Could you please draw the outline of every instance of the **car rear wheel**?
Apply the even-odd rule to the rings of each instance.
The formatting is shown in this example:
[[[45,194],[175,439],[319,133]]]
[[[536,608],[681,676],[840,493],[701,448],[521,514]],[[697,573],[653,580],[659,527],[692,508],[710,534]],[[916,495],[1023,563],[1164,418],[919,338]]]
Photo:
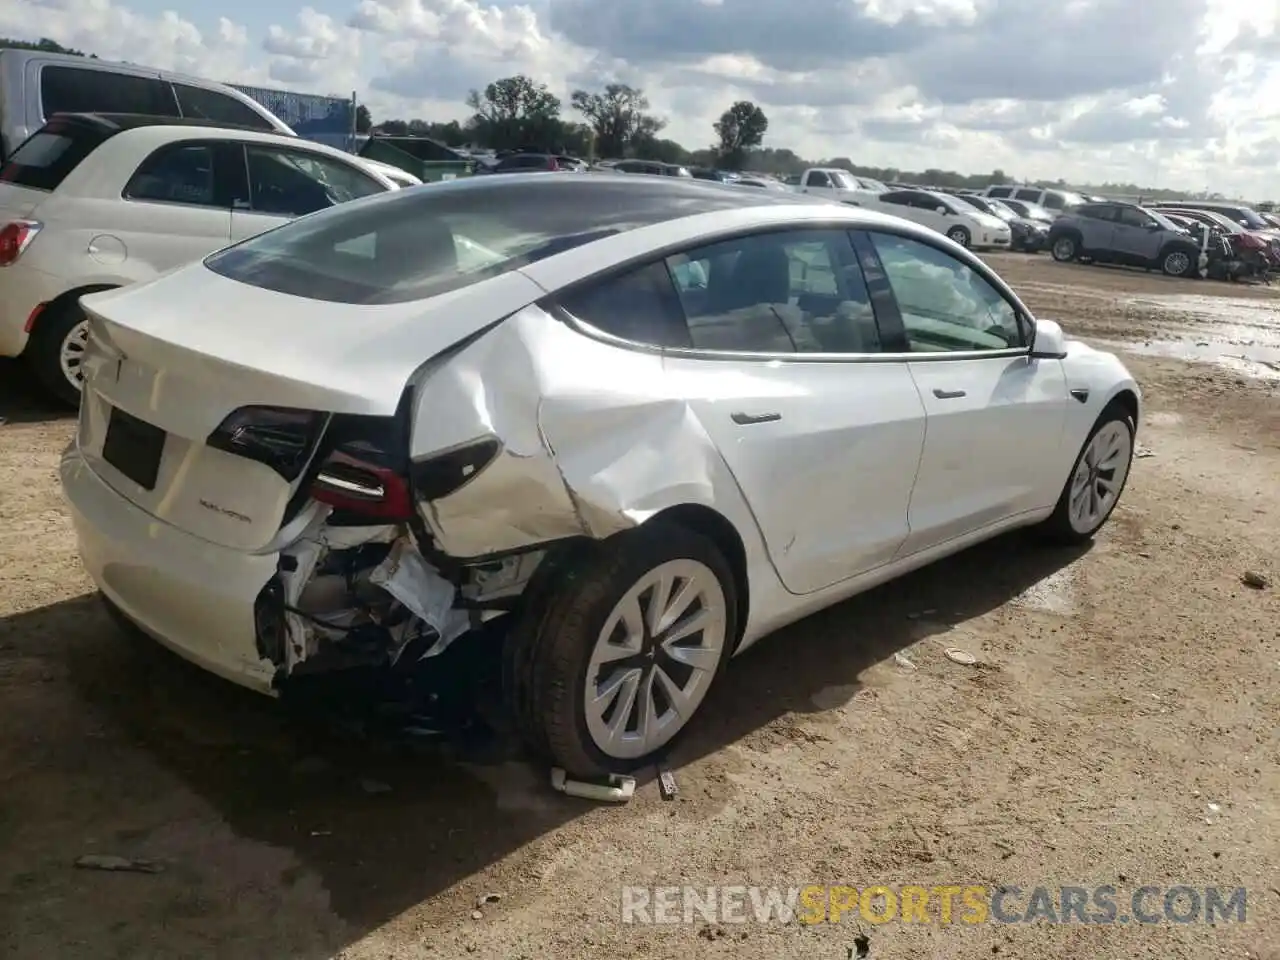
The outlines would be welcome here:
[[[1061,236],[1054,240],[1051,251],[1055,261],[1062,262],[1070,262],[1076,259],[1079,254],[1078,244],[1073,236]]]
[[[966,248],[970,246],[971,240],[971,235],[967,228],[960,226],[954,226],[946,234],[949,239],[958,244]]]
[[[28,347],[24,354],[40,384],[61,401],[71,406],[78,406],[83,378],[82,365],[88,337],[88,321],[77,303],[71,302],[49,308],[38,320]]]
[[[507,681],[516,686],[517,719],[531,745],[572,776],[591,778],[633,770],[658,759],[687,727],[725,663],[736,633],[736,589],[728,564],[710,541],[681,527],[659,522],[610,538],[557,577],[557,585],[528,608],[511,641],[526,650],[516,656]]]
[[[1134,451],[1135,424],[1127,412],[1117,403],[1104,410],[1083,445],[1053,513],[1042,528],[1052,539],[1064,543],[1079,543],[1090,539],[1106,522],[1117,505],[1128,479]]]

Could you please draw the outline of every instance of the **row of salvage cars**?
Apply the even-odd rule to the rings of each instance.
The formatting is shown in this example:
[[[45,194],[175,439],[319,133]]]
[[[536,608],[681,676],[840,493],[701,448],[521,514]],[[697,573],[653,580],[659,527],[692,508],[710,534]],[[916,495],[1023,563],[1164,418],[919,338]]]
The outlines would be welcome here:
[[[1005,530],[1033,526],[1057,540],[1084,541],[1105,523],[1126,486],[1139,416],[1139,387],[1117,358],[1068,339],[1052,320],[1037,319],[998,276],[959,244],[905,220],[779,191],[751,191],[687,178],[544,175],[481,177],[367,196],[300,218],[153,279],[79,299],[87,321],[79,428],[60,465],[83,562],[116,616],[208,670],[263,693],[283,694],[306,677],[357,669],[412,673],[459,646],[492,638],[507,710],[535,752],[581,778],[652,763],[687,726],[731,657],[784,624]]]

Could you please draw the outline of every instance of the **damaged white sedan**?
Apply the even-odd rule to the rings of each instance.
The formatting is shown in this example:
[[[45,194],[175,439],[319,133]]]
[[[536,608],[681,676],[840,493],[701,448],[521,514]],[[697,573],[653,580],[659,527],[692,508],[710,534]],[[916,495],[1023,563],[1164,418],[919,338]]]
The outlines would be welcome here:
[[[1087,539],[1106,521],[1123,490],[1133,452],[1140,391],[1118,359],[1067,339],[1053,321],[1036,320],[1005,283],[966,250],[921,226],[845,206],[688,180],[607,176],[485,177],[358,201],[298,220],[147,283],[83,298],[91,329],[78,433],[60,467],[85,565],[112,607],[150,635],[206,669],[263,692],[280,692],[303,676],[354,667],[401,670],[498,630],[504,693],[520,729],[539,752],[579,777],[626,770],[658,758],[695,713],[727,660],[770,631],[860,591],[1013,527],[1039,524],[1062,539]]]

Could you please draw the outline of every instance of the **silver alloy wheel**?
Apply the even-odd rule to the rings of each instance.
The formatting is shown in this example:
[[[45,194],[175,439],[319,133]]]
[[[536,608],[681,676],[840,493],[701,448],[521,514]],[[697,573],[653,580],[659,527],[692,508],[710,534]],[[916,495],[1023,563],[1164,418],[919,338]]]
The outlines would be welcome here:
[[[1113,420],[1103,425],[1093,436],[1086,447],[1073,476],[1068,502],[1069,519],[1073,530],[1080,534],[1091,534],[1107,517],[1122,489],[1131,463],[1132,436],[1125,422]]]
[[[595,746],[608,757],[623,760],[640,758],[666,745],[687,723],[701,703],[715,675],[725,649],[728,617],[725,592],[712,569],[694,559],[676,559],[661,564],[648,571],[614,606],[600,632],[587,667],[584,695],[586,728]]]
[[[969,244],[969,235],[963,228],[955,227],[947,235],[952,241],[957,243],[962,246],[967,247]]]
[[[1185,253],[1178,250],[1167,255],[1164,262],[1164,269],[1167,274],[1174,276],[1180,276],[1187,272],[1190,265],[1190,257]]]
[[[1075,245],[1074,241],[1067,237],[1063,237],[1055,242],[1053,249],[1053,253],[1056,259],[1063,260],[1069,260],[1075,255]]]
[[[83,378],[82,365],[88,337],[88,321],[82,321],[70,329],[59,347],[59,363],[61,371],[68,381],[77,391],[81,389]]]

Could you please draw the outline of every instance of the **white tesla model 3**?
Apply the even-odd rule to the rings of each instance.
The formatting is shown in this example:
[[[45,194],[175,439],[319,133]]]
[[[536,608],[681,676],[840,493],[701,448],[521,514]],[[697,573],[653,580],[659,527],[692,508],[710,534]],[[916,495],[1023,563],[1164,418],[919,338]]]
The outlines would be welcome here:
[[[1037,525],[1068,541],[1092,537],[1114,509],[1130,472],[1140,389],[1117,358],[1066,338],[1057,323],[1036,319],[1006,284],[968,251],[920,225],[810,198],[665,177],[546,175],[481,177],[361,200],[303,218],[146,283],[83,298],[91,327],[79,429],[60,466],[85,565],[114,610],[185,657],[242,685],[277,693],[299,675],[360,664],[397,669],[473,639],[480,624],[504,631],[502,673],[510,704],[531,745],[576,776],[630,769],[654,758],[689,722],[729,658],[772,630],[881,582],[1014,527]]]

